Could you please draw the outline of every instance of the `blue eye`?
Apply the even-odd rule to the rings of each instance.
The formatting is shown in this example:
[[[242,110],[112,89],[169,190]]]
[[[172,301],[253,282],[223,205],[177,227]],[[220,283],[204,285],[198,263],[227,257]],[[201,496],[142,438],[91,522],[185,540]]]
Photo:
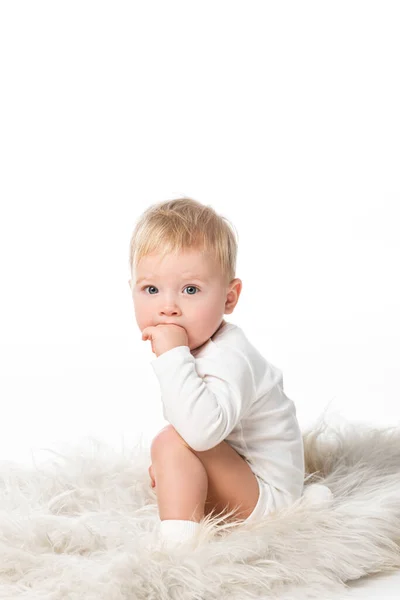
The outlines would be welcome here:
[[[187,285],[185,289],[191,288],[194,289],[200,289],[195,286],[189,285],[188,287]],[[188,294],[191,295],[195,295],[193,294]]]
[[[197,286],[188,285],[190,286],[185,286],[187,287],[183,289],[192,289],[199,290],[199,288],[197,288]],[[148,288],[152,288],[157,290],[157,288],[155,286],[149,285],[144,287],[141,289],[146,290]],[[196,295],[193,293],[189,293],[185,295]],[[151,293],[150,293],[150,295],[155,295]]]

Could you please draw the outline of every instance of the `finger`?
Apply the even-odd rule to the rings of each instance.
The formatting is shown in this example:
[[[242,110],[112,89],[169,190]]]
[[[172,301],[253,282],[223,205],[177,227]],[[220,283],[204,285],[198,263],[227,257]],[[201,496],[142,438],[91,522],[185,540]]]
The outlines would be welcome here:
[[[152,339],[152,331],[153,327],[146,327],[142,332],[142,340]]]

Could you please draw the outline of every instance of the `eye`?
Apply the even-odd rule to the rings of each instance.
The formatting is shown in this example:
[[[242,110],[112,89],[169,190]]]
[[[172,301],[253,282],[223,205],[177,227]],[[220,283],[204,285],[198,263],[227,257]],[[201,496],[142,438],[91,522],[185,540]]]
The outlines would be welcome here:
[[[156,286],[150,285],[142,287],[142,290],[146,290],[148,288],[157,290]],[[183,289],[199,290],[200,289],[196,286],[190,285]],[[195,292],[187,292],[189,293],[185,295],[195,295]],[[149,292],[149,295],[154,295],[153,293]]]
[[[187,285],[185,289],[196,289],[194,290],[198,289],[196,290],[200,289],[195,286],[191,285],[188,286]],[[196,295],[191,293],[189,294],[187,295]]]

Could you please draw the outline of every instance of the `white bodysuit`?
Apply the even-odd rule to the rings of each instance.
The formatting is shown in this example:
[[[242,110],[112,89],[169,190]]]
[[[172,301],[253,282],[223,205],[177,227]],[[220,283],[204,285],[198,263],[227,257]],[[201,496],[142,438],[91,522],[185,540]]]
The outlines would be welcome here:
[[[204,451],[212,448],[223,441],[228,442],[248,463],[256,476],[296,499],[302,495],[305,472],[303,439],[296,415],[295,404],[284,394],[282,372],[266,360],[248,340],[241,328],[234,324],[225,322],[215,335],[198,349],[191,351],[188,346],[178,346],[162,354],[151,362],[161,388],[164,418],[170,423],[193,450]]]

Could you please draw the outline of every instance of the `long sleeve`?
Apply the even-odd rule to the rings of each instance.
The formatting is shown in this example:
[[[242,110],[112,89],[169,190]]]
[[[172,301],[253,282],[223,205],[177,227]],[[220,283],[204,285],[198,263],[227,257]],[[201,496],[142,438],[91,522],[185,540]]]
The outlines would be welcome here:
[[[164,418],[172,424],[180,435],[193,450],[204,451],[213,448],[225,439],[237,425],[256,396],[256,392],[253,374],[248,360],[242,352],[230,346],[215,346],[212,356],[196,358],[191,354],[188,346],[178,346],[162,354],[151,362],[159,381],[164,409]]]

